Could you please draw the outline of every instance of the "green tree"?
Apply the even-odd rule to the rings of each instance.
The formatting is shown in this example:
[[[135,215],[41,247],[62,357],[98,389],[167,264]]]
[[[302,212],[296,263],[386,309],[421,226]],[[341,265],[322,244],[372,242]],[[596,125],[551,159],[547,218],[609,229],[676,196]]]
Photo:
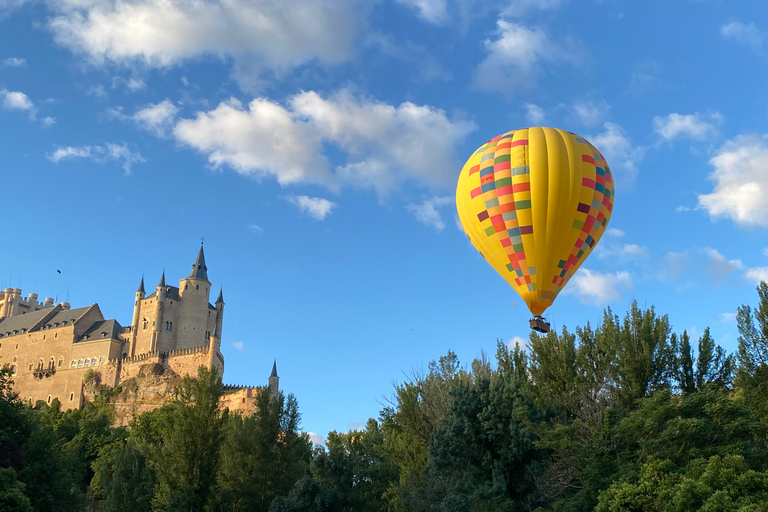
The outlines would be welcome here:
[[[219,400],[224,389],[215,369],[211,371],[201,366],[196,379],[185,377],[177,389],[177,397],[168,418],[169,422],[162,433],[162,443],[151,458],[158,481],[153,505],[157,510],[179,512],[197,512],[207,509],[212,502],[219,465],[219,456],[225,433],[224,428],[227,415],[219,409]]]
[[[736,384],[750,407],[758,413],[764,420],[768,421],[768,402],[764,399],[768,391],[768,284],[761,282],[757,288],[759,300],[757,308],[753,308],[746,304],[737,309],[737,323],[740,336],[738,340],[738,366]]]
[[[674,333],[671,337],[671,344],[674,355],[674,364],[672,368],[672,378],[676,385],[681,391],[690,393],[700,390],[707,386],[729,387],[732,383],[735,366],[735,361],[733,355],[727,355],[722,347],[716,345],[711,336],[709,327],[707,327],[698,342],[697,357],[694,353],[686,330],[679,338]]]
[[[98,507],[105,512],[151,512],[156,478],[147,458],[142,451],[147,451],[146,446],[142,447],[140,443],[131,439],[122,445],[109,468],[98,464],[96,472],[101,489],[102,501]],[[110,456],[103,453],[102,457],[106,458]]]

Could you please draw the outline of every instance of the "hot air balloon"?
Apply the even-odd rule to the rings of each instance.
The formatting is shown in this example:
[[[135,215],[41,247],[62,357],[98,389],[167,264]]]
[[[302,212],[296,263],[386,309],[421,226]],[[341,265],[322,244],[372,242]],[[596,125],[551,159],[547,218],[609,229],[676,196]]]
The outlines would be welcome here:
[[[549,324],[542,316],[594,248],[605,231],[612,212],[614,199],[614,182],[612,174],[601,152],[582,137],[561,129],[533,127],[508,132],[492,139],[476,150],[463,167],[457,184],[456,203],[461,224],[475,248],[524,300],[532,314],[531,328],[539,332],[548,332]]]

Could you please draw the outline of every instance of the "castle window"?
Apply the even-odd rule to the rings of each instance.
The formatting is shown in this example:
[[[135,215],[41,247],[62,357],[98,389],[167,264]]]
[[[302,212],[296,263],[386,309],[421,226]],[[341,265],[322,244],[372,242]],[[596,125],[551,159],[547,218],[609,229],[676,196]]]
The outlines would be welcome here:
[[[166,324],[166,329],[167,331],[171,331],[172,329],[172,322],[167,321]]]
[[[44,334],[42,339],[45,340],[46,339],[46,335]]]
[[[20,345],[16,344],[15,347],[15,349],[18,349],[18,346]]]
[[[60,357],[58,363],[57,367],[62,367],[63,365],[63,361],[64,361],[63,357]]]
[[[188,289],[188,285],[185,285],[185,290]]]
[[[28,405],[31,407],[33,404],[33,399],[34,398],[30,397],[28,399]]]
[[[85,367],[89,367],[90,365],[90,359],[85,359],[84,364]]]
[[[52,396],[50,395],[48,395],[47,400],[47,404],[49,404],[50,406]]]
[[[206,331],[206,334],[205,335],[206,339],[210,338],[210,331]]]
[[[68,400],[73,401],[74,397],[74,393],[72,391],[70,394],[70,399]]]
[[[78,368],[79,368],[83,367],[84,363],[83,359],[79,359],[77,364]]]
[[[199,290],[199,285],[196,285],[196,290]]]
[[[146,318],[143,321],[143,328],[145,331],[148,327],[148,322]]]
[[[100,366],[105,364],[105,358],[106,357],[102,356],[99,361]]]
[[[48,369],[51,369],[55,368],[55,358],[53,357],[52,356],[49,360],[48,365]]]
[[[72,360],[71,363],[70,368],[76,368],[77,366],[77,362],[76,360]]]
[[[15,362],[17,361],[17,357],[15,356],[14,355],[12,362],[16,363]]]
[[[91,366],[96,366],[97,364],[97,358],[95,357],[91,359]]]
[[[42,370],[44,365],[44,362],[42,358],[40,358],[37,368],[38,370]]]
[[[32,371],[33,365],[33,363],[29,363],[28,367],[28,371]]]
[[[55,333],[54,338],[56,339],[58,337],[58,333]]]
[[[13,375],[15,376],[16,375],[18,370],[17,369],[17,364],[16,366],[15,364],[11,366],[12,374]]]

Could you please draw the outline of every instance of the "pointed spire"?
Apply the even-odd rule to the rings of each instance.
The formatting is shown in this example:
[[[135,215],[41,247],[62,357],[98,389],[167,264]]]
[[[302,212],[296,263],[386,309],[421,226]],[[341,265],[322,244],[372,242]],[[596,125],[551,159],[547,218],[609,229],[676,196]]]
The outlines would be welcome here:
[[[223,289],[224,288],[220,287],[220,291],[217,299],[215,303],[215,304],[224,303],[223,294]]]
[[[137,293],[141,293],[144,294],[145,292],[144,280],[144,276],[142,273],[142,277],[140,283],[140,284],[137,290]]]
[[[205,261],[203,246],[201,243],[201,246],[194,264],[193,264],[191,272],[188,278],[203,279],[207,281],[208,280],[207,271],[207,267]]]
[[[158,285],[158,287],[165,287],[166,285],[164,269],[163,270],[162,275],[160,281]]]
[[[278,377],[276,365],[276,358],[273,363],[273,366],[270,378],[277,377]]]

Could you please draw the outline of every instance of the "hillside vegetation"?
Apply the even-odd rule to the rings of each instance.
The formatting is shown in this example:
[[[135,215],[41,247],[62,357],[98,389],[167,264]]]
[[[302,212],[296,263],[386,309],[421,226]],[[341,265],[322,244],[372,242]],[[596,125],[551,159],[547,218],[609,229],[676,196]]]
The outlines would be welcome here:
[[[81,410],[60,412],[58,403],[24,406],[12,391],[9,368],[0,369],[0,512],[96,510],[105,512],[184,511],[342,512],[587,511],[768,511],[768,284],[759,284],[757,307],[743,306],[738,310],[739,351],[728,355],[706,331],[695,341],[685,332],[673,332],[669,317],[634,304],[622,317],[606,309],[601,323],[531,337],[527,350],[498,343],[494,360],[482,357],[464,368],[451,351],[395,387],[378,419],[370,419],[363,430],[329,434],[326,447],[314,447],[300,429],[299,407],[294,396],[259,394],[257,415],[245,418],[217,408],[222,391],[220,377],[201,368],[196,379],[183,379],[172,403],[136,417],[129,428],[113,428],[114,408],[105,394]]]

